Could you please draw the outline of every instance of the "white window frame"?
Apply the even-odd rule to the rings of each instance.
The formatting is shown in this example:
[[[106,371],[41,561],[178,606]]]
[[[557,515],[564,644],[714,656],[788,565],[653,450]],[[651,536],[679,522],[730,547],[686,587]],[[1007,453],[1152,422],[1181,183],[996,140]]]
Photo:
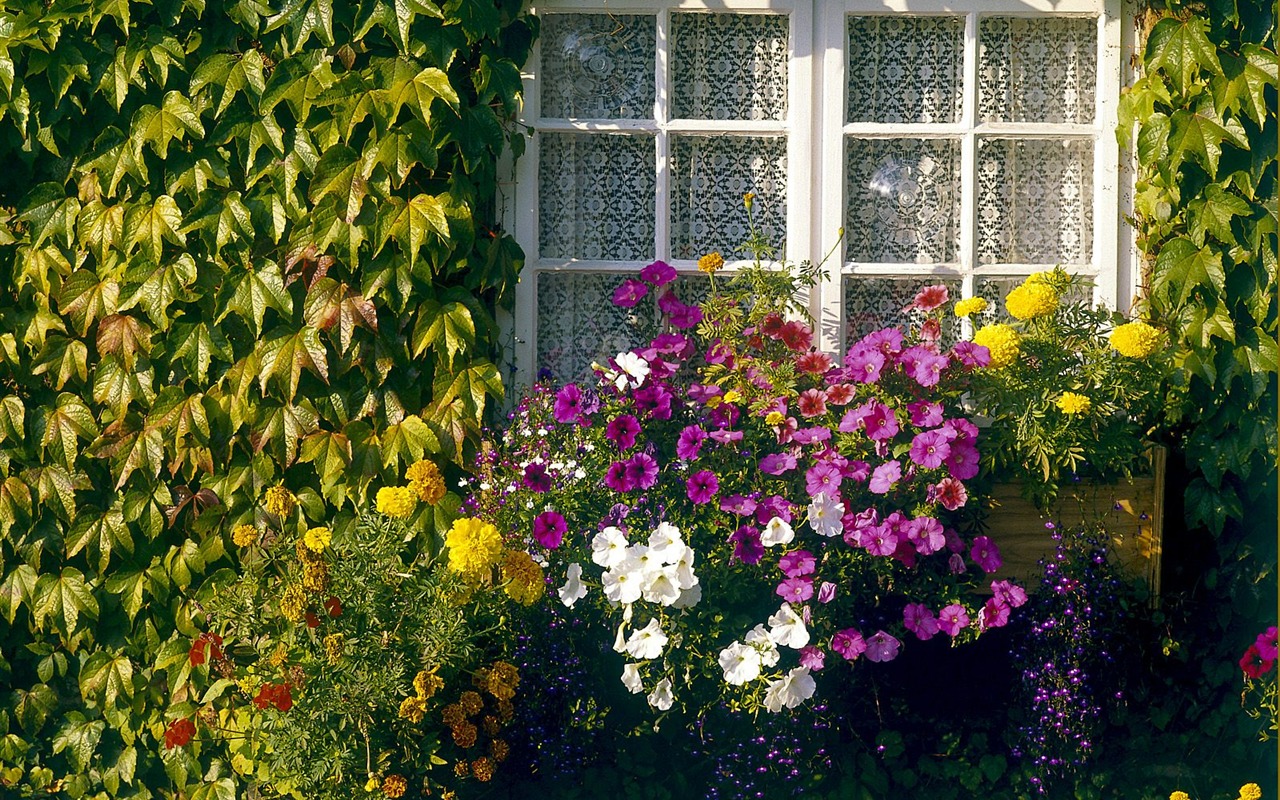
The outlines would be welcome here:
[[[538,92],[541,46],[536,42],[523,76],[525,95],[520,122],[533,134],[515,167],[513,201],[506,209],[506,225],[523,248],[527,258],[516,289],[514,319],[510,321],[515,386],[529,385],[536,375],[537,275],[546,272],[633,274],[649,262],[541,258],[539,251],[539,136],[540,132],[629,133],[652,136],[656,139],[655,258],[671,263],[682,275],[696,271],[696,261],[670,259],[670,136],[674,134],[761,134],[787,137],[787,210],[785,259],[817,261],[836,248],[827,266],[830,276],[807,301],[819,331],[819,347],[832,354],[844,351],[844,275],[895,277],[938,276],[961,280],[965,296],[973,296],[978,277],[1026,275],[1046,265],[976,263],[975,165],[977,140],[984,135],[1094,138],[1093,254],[1088,274],[1096,280],[1095,299],[1113,308],[1127,308],[1134,293],[1130,237],[1122,224],[1120,153],[1114,134],[1121,81],[1122,0],[673,0],[630,0],[617,4],[604,0],[544,0],[533,5],[533,14],[588,13],[656,15],[654,117],[649,120],[543,119]],[[846,263],[837,235],[845,223],[845,142],[848,137],[945,136],[962,138],[960,261],[959,265]],[[790,38],[787,115],[783,122],[670,120],[669,32],[671,12],[788,13]],[[1093,124],[976,123],[977,21],[981,15],[1097,17],[1099,38]],[[964,91],[961,122],[948,124],[906,125],[845,122],[847,17],[886,14],[965,16]]]

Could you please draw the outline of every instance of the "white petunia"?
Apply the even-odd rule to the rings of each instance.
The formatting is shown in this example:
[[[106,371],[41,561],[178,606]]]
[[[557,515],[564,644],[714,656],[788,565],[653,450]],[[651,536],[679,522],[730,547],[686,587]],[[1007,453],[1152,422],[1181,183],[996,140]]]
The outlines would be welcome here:
[[[626,643],[626,652],[637,659],[652,659],[660,657],[669,640],[667,635],[663,631],[657,618],[651,618],[648,624],[643,628],[633,632]]]
[[[761,534],[761,541],[764,547],[788,544],[794,540],[794,530],[788,523],[775,515],[765,526]]]
[[[676,572],[676,567],[669,565],[657,570],[647,575],[643,590],[643,597],[646,601],[666,606],[672,605],[681,596],[681,590]]]
[[[670,606],[674,609],[681,609],[693,607],[702,600],[702,590],[701,585],[696,583],[692,586],[682,590],[676,601]]]
[[[621,566],[638,572],[647,580],[654,573],[660,570],[662,566],[662,559],[645,545],[639,544],[632,544],[626,550],[626,556]]]
[[[571,563],[567,570],[567,582],[557,590],[561,600],[566,607],[571,607],[579,600],[585,597],[588,593],[586,588],[581,581],[582,569],[579,563]]]
[[[605,528],[594,536],[591,543],[593,563],[610,570],[625,560],[628,541],[624,532],[618,528],[611,526]]]
[[[843,527],[842,519],[845,512],[844,504],[823,493],[819,493],[813,497],[813,501],[808,508],[808,520],[814,531],[825,537],[833,537],[842,533]]]
[[[683,554],[685,547],[680,531],[676,526],[664,522],[659,524],[649,537],[648,544],[649,551],[660,559],[663,564],[672,564],[677,562]]]
[[[632,388],[639,387],[650,373],[650,366],[641,356],[630,352],[618,353],[614,360],[621,373],[615,381],[615,385],[621,390],[629,383]],[[622,383],[618,383],[619,379]]]
[[[723,671],[725,681],[732,685],[743,685],[759,677],[761,668],[761,656],[757,649],[744,643],[736,641],[719,653],[718,662]]]
[[[767,619],[770,627],[769,636],[777,645],[800,649],[807,645],[810,640],[810,635],[801,616],[794,611],[789,603],[784,602],[779,611]]]
[[[767,688],[764,701],[765,706],[771,713],[778,713],[783,708],[794,709],[806,700],[813,696],[816,686],[808,667],[797,667],[788,672],[783,678],[772,681]]]
[[[640,665],[635,663],[629,663],[624,666],[621,678],[622,682],[631,694],[641,693],[643,690],[643,682],[639,671]]]
[[[618,568],[605,572],[602,577],[602,582],[606,598],[613,602],[625,604],[633,603],[641,598],[644,580],[640,572],[624,569],[621,564]]]
[[[654,708],[660,711],[665,711],[670,709],[674,701],[672,690],[672,686],[670,678],[663,678],[656,686],[652,693],[647,696],[648,703]]]
[[[777,645],[768,631],[761,624],[757,624],[745,637],[745,642],[758,650],[761,655],[761,662],[763,667],[773,667],[778,663],[780,656]]]
[[[684,551],[674,565],[676,567],[677,583],[682,590],[689,590],[698,584],[699,580],[693,570],[693,565],[696,554],[692,548],[685,547]]]

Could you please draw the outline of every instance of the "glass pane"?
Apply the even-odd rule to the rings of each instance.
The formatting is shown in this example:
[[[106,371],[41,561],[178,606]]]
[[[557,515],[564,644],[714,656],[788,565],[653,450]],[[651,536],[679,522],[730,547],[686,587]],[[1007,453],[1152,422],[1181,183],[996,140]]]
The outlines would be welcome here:
[[[926,17],[877,16],[848,18],[849,62],[847,122],[916,123],[947,123],[960,121],[962,108],[964,19],[960,17]]]
[[[541,33],[542,73],[539,81],[542,117],[550,118],[605,119],[652,119],[655,99],[655,49],[656,29],[654,16],[591,14],[549,14],[543,17]]]
[[[984,121],[1063,123],[1091,123],[1094,118],[1098,47],[1096,19],[985,17],[979,21],[979,118]]]
[[[916,311],[904,313],[903,309],[912,302],[917,292],[925,286],[941,284],[947,286],[951,299],[960,298],[961,284],[960,279],[929,276],[894,278],[844,276],[845,336],[846,348],[868,334],[885,327],[901,327],[909,322],[914,327],[924,322],[924,313]],[[942,333],[945,344],[955,341],[958,328],[956,318],[950,314],[942,314]]]
[[[1086,264],[1091,262],[1093,226],[1093,140],[988,139],[979,141],[977,164],[978,263]]]
[[[755,193],[753,213],[756,226],[775,247],[781,246],[786,233],[787,142],[780,137],[673,136],[671,161],[672,183],[671,255],[678,259],[695,259],[711,251],[719,251],[728,259],[747,257],[740,249],[750,233],[743,197],[745,193]]]
[[[638,344],[634,337],[636,309],[618,308],[612,302],[613,293],[625,277],[620,275],[566,272],[542,272],[537,275],[537,365],[539,378],[553,378],[560,381],[590,379],[592,361],[603,363],[607,359]],[[648,311],[653,305],[646,303],[639,307]]]
[[[654,139],[648,136],[542,133],[540,137],[539,184],[539,241],[541,257],[622,260],[640,260],[654,257],[656,155]]]
[[[786,118],[789,45],[789,17],[775,14],[673,13],[671,18],[672,88],[672,118],[689,119],[740,120],[782,120]]]
[[[852,261],[910,263],[958,262],[960,200],[961,152],[959,139],[863,139],[849,138],[847,142],[846,227],[846,259]]]

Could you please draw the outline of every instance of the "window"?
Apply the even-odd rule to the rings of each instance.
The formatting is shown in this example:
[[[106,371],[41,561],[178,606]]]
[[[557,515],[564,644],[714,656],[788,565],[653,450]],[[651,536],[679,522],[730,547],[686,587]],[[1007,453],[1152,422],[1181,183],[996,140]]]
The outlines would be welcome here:
[[[689,0],[675,4],[638,0],[624,6],[587,0],[561,0],[536,6],[544,26],[527,77],[525,118],[535,135],[518,168],[513,228],[528,257],[518,293],[515,325],[517,380],[526,383],[542,370],[567,379],[628,346],[626,313],[609,302],[619,277],[659,258],[681,270],[683,299],[698,293],[696,258],[717,249],[732,262],[748,228],[741,195],[754,192],[756,222],[794,260],[819,260],[830,251],[829,278],[809,300],[824,349],[836,353],[868,331],[893,323],[920,285],[942,281],[958,296],[985,296],[996,316],[1004,293],[1028,273],[1058,264],[1096,279],[1098,301],[1126,305],[1131,288],[1121,266],[1115,109],[1120,76],[1118,0],[986,0],[980,4],[906,0],[731,0],[710,8]]]

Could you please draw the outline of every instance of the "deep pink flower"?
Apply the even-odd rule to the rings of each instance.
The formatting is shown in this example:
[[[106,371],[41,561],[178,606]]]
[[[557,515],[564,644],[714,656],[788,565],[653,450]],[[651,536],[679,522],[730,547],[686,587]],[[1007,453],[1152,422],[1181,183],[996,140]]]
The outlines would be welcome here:
[[[696,425],[692,425],[684,428],[679,435],[676,448],[677,457],[684,461],[692,461],[698,458],[701,447],[707,436],[706,432]]]
[[[833,635],[831,642],[831,650],[849,661],[854,661],[867,650],[866,643],[861,633],[857,629],[849,628],[840,631]]]
[[[938,354],[923,346],[914,346],[901,354],[899,361],[904,371],[924,387],[936,386],[940,379],[942,371],[949,364],[948,356]]]
[[[836,598],[838,589],[836,584],[829,581],[824,581],[818,586],[817,597],[817,602],[821,604],[828,604]]]
[[[908,404],[907,409],[911,424],[919,428],[929,428],[943,424],[943,409],[941,403],[921,400]]]
[[[990,573],[997,571],[1003,563],[998,549],[993,541],[988,536],[979,536],[974,539],[970,552],[970,559],[980,566],[985,572]]]
[[[645,453],[636,453],[626,463],[626,474],[633,487],[643,490],[649,489],[656,483],[658,471],[658,465],[655,459]]]
[[[979,616],[980,625],[982,629],[991,629],[1005,626],[1008,622],[1011,610],[1008,604],[995,596],[987,600]]]
[[[633,415],[623,414],[607,423],[605,434],[607,439],[614,442],[620,451],[625,451],[635,445],[637,437],[641,430],[639,422]]]
[[[681,305],[668,312],[668,320],[673,327],[679,329],[686,329],[693,328],[701,322],[703,315],[701,308],[697,306],[691,306]]]
[[[953,511],[957,510],[965,505],[968,499],[966,488],[962,482],[951,477],[945,477],[937,484],[929,487],[929,496],[948,510]]]
[[[855,408],[847,410],[843,416],[838,426],[837,431],[844,433],[851,433],[864,428],[866,418],[876,406],[876,401],[871,400]]]
[[[923,287],[918,292],[912,302],[902,310],[907,311],[916,310],[923,311],[931,311],[949,302],[949,291],[945,285],[938,284]]]
[[[583,398],[581,390],[576,384],[570,383],[561,388],[557,393],[553,408],[553,415],[557,422],[565,424],[577,421],[582,414],[583,410],[582,404]]]
[[[961,480],[967,480],[976,476],[979,471],[979,457],[977,449],[969,445],[956,445],[953,441],[950,453],[944,460],[953,478]]]
[[[903,332],[897,328],[886,328],[871,333],[865,336],[854,347],[864,346],[878,351],[887,357],[899,353],[903,343]]]
[[[676,270],[665,262],[658,260],[643,268],[640,273],[640,278],[655,287],[661,287],[675,280],[677,276]]]
[[[769,454],[760,460],[759,467],[762,472],[772,475],[780,475],[796,467],[797,461],[794,455],[786,452]]]
[[[1277,626],[1272,626],[1256,637],[1255,645],[1264,660],[1273,661],[1277,659]]]
[[[826,414],[826,395],[821,389],[808,389],[801,393],[797,401],[797,407],[802,416],[809,418]]]
[[[938,520],[927,516],[922,516],[914,519],[908,524],[906,534],[907,538],[915,547],[921,555],[929,555],[943,549],[946,543],[943,527]]]
[[[843,521],[844,527],[843,539],[851,546],[867,547],[868,536],[874,532],[880,524],[879,514],[875,508],[868,508],[856,514],[848,513]]]
[[[757,504],[756,513],[757,520],[763,525],[775,516],[790,524],[793,517],[790,502],[783,497],[777,495],[773,495],[768,497],[760,499]]]
[[[799,654],[799,662],[802,667],[806,667],[813,671],[819,671],[823,669],[825,658],[825,653],[819,648],[813,645],[808,645],[800,649]]]
[[[720,444],[727,444],[742,441],[744,437],[743,431],[735,431],[723,429],[717,429],[709,433],[709,438]]]
[[[628,279],[615,289],[611,300],[616,307],[631,308],[637,305],[642,298],[648,294],[648,287],[640,281],[633,279]]]
[[[937,619],[929,608],[923,604],[917,603],[911,603],[904,606],[904,626],[922,641],[927,641],[939,632],[939,624]]]
[[[1264,659],[1255,643],[1249,646],[1238,663],[1245,675],[1252,679],[1259,678],[1271,670],[1274,665],[1274,659]]]
[[[761,541],[760,531],[751,526],[745,525],[738,528],[729,538],[734,545],[733,557],[746,564],[753,565],[758,564],[764,553],[764,547]]]
[[[940,321],[936,318],[931,317],[923,322],[920,328],[919,337],[922,341],[933,343],[937,342],[941,337],[942,331]]]
[[[732,350],[726,345],[717,339],[706,351],[704,358],[707,364],[720,365],[725,365],[727,369],[732,369],[735,362]]]
[[[962,365],[967,370],[985,367],[990,364],[990,353],[987,347],[967,341],[962,341],[955,344],[952,350],[952,354]]]
[[[552,485],[551,477],[547,473],[547,468],[545,464],[537,463],[531,463],[524,468],[522,481],[524,486],[537,493],[543,493],[549,491]]]
[[[845,362],[847,368],[852,379],[865,384],[872,384],[877,382],[886,363],[886,355],[877,349],[866,347],[858,347],[846,355]]]
[[[702,470],[692,475],[686,482],[686,490],[688,498],[696,504],[704,504],[710,501],[719,489],[718,477],[710,470]]]
[[[651,384],[635,391],[633,396],[636,407],[650,417],[659,420],[665,420],[671,418],[672,394],[662,384]]]
[[[774,339],[780,338],[782,329],[784,324],[783,318],[777,313],[770,313],[765,316],[760,325],[760,332],[764,335]]]
[[[651,347],[657,353],[681,359],[687,358],[692,353],[692,343],[689,338],[681,334],[668,332],[658,335],[652,340]]]
[[[994,596],[1012,608],[1016,608],[1025,604],[1028,598],[1024,589],[1008,580],[992,581],[990,586]]]
[[[806,601],[812,597],[814,593],[812,579],[805,577],[788,577],[777,586],[776,594],[792,604],[798,604]]]
[[[535,517],[533,525],[533,536],[538,543],[548,549],[555,549],[560,545],[567,530],[566,521],[562,515],[554,511],[546,511]]]
[[[938,625],[940,630],[953,638],[958,635],[960,631],[969,625],[970,619],[965,608],[958,604],[952,604],[943,608],[938,615]]]
[[[892,531],[889,525],[883,523],[863,531],[860,538],[863,545],[871,554],[879,556],[892,556],[897,550],[899,539],[898,535]]]
[[[973,445],[976,441],[979,431],[976,425],[965,419],[957,418],[945,421],[941,430],[950,436],[953,446],[959,444],[968,444]]]
[[[687,391],[687,395],[690,400],[699,403],[706,404],[711,398],[720,396],[724,393],[720,387],[712,385],[704,385],[695,383],[690,385]]]
[[[863,482],[868,480],[872,468],[868,462],[860,460],[848,461],[841,469],[841,474],[847,479],[857,482]]]
[[[866,640],[866,657],[870,660],[876,662],[889,662],[898,656],[901,643],[898,639],[881,630]]]
[[[813,574],[816,568],[816,560],[813,554],[806,550],[796,550],[784,554],[779,561],[779,569],[790,579]]]
[[[794,352],[801,352],[806,351],[811,347],[813,334],[809,327],[798,321],[790,321],[783,325],[780,332],[780,337],[785,346]]]
[[[898,433],[899,425],[894,410],[876,400],[869,401],[870,408],[863,421],[868,437],[873,440],[882,441],[890,439]]]
[[[635,488],[627,469],[627,462],[615,461],[607,468],[605,478],[605,484],[610,488],[618,492],[629,492]]]
[[[831,437],[831,433],[830,429],[821,425],[796,430],[792,436],[792,441],[799,444],[806,445],[829,441]]]
[[[839,468],[829,463],[820,463],[806,470],[806,490],[811,498],[822,492],[831,497],[838,491],[843,478]]]
[[[756,510],[757,504],[754,499],[740,495],[735,494],[721,499],[720,506],[721,510],[740,516],[751,516]]]
[[[830,357],[824,353],[813,351],[799,355],[794,363],[798,372],[817,375],[826,373],[832,367],[832,361]]]
[[[876,494],[887,494],[902,477],[902,471],[901,464],[896,460],[890,460],[873,469],[868,486],[869,491]]]
[[[941,467],[945,458],[951,454],[951,448],[947,436],[937,430],[930,430],[916,435],[913,439],[909,452],[909,457],[917,466],[928,469],[935,469]]]

